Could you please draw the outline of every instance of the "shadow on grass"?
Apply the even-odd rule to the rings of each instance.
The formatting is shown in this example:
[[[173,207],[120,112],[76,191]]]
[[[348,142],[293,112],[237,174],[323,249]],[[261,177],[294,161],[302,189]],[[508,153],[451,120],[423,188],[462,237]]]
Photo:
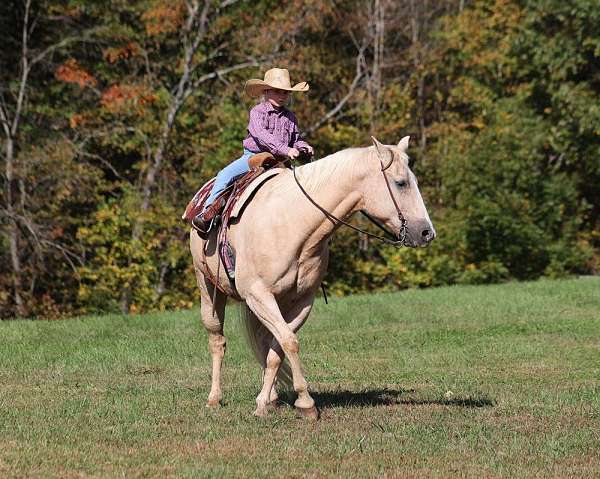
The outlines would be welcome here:
[[[354,391],[345,390],[318,392],[310,392],[319,408],[323,409],[339,407],[371,407],[385,405],[397,405],[420,406],[434,405],[449,406],[467,408],[478,408],[495,406],[495,402],[487,397],[483,396],[476,397],[428,398],[402,397],[408,395],[413,395],[416,391],[413,389],[378,389],[374,390]],[[291,393],[288,393],[279,398],[292,406],[295,398]]]

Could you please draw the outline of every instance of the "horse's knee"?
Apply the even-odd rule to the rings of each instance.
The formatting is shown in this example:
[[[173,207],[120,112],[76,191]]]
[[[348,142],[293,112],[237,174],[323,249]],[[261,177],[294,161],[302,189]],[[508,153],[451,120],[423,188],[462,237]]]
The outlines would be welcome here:
[[[281,346],[285,353],[289,355],[290,354],[299,354],[299,343],[297,338],[293,333],[291,335],[283,339]]]
[[[205,328],[209,334],[220,334],[222,330],[223,325],[221,320],[216,314],[212,314],[211,310],[207,311],[201,310],[201,316],[202,322]],[[206,306],[202,306],[203,309]],[[210,308],[207,305],[206,308]]]

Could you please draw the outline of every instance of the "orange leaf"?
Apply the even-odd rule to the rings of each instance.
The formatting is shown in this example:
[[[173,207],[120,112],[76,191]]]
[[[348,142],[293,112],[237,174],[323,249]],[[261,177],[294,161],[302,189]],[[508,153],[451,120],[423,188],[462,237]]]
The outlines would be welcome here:
[[[55,73],[55,77],[59,80],[68,83],[77,83],[82,88],[89,86],[94,86],[97,84],[97,80],[89,73],[81,67],[75,59],[68,59],[65,63],[58,67]]]

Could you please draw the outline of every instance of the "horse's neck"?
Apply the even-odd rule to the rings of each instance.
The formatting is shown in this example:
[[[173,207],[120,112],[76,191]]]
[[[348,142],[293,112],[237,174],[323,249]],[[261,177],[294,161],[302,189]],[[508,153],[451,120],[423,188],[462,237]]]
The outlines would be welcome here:
[[[362,196],[359,186],[364,167],[358,159],[360,155],[365,155],[360,149],[352,149],[339,152],[315,162],[299,167],[296,171],[299,183],[313,201],[329,213],[337,218],[346,219],[356,211]],[[311,242],[319,242],[331,235],[340,224],[332,221],[321,211],[307,199],[304,207],[308,209],[308,213],[313,219],[313,230],[310,235]]]
[[[356,191],[363,173],[364,167],[358,159],[363,153],[363,149],[356,148],[341,151],[328,156],[320,160],[298,167],[296,171],[299,180],[303,187],[313,198],[325,201],[333,201],[343,198]]]

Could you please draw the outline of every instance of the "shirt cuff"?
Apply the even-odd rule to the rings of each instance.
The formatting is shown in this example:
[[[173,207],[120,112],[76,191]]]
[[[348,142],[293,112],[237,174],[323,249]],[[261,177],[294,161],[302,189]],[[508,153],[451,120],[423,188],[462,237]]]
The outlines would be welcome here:
[[[279,154],[281,154],[283,156],[288,156],[289,151],[291,148],[285,145],[279,149]]]
[[[300,149],[307,149],[309,146],[310,145],[306,142],[302,140],[298,141],[294,144],[294,146],[295,148]]]

